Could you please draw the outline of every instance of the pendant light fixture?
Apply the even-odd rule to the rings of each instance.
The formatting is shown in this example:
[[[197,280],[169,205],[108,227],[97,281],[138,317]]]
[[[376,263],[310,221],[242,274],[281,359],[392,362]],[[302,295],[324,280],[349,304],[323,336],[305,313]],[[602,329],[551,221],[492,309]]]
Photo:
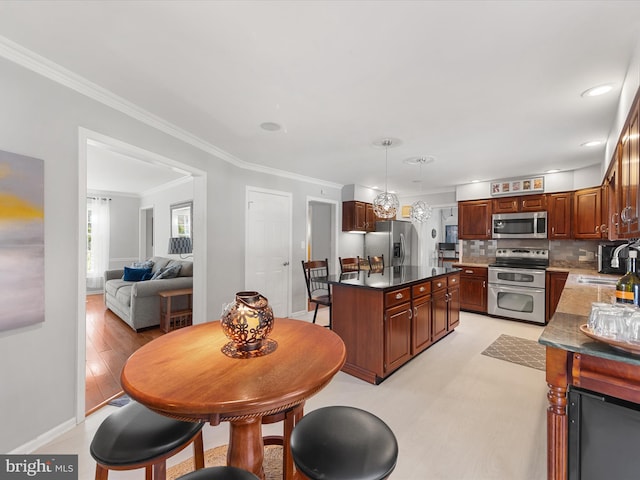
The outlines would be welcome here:
[[[373,209],[376,216],[380,218],[387,219],[395,218],[399,207],[399,201],[396,195],[388,192],[387,186],[388,176],[388,148],[393,145],[393,141],[387,138],[381,141],[380,145],[385,147],[385,191],[377,195],[373,201]]]
[[[432,207],[422,200],[418,200],[412,204],[411,208],[410,217],[411,221],[417,223],[424,223],[431,217],[432,213]],[[420,192],[422,195],[422,165],[427,164],[427,157],[419,157],[414,161],[419,165],[420,171]],[[431,158],[430,161],[434,161]]]

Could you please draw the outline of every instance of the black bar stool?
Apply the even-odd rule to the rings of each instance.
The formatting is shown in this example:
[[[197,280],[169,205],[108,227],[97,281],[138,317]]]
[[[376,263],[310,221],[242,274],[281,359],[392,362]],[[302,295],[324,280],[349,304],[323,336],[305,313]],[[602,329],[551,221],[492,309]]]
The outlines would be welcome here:
[[[217,466],[198,470],[191,472],[180,477],[176,480],[259,480],[259,478],[252,473],[236,467],[228,466]]]
[[[303,417],[294,428],[291,437],[291,449],[294,462],[298,470],[311,480],[381,480],[387,478],[395,468],[398,455],[398,444],[395,436],[389,427],[379,417],[358,408],[343,406],[331,406],[314,410]]]
[[[202,434],[203,423],[179,421],[156,413],[137,402],[133,401],[107,417],[98,428],[90,445],[90,453],[96,461],[96,480],[107,480],[109,470],[131,470],[144,467],[146,471],[146,480],[166,480],[166,459],[177,453],[193,442],[196,469],[204,469],[204,454]]]

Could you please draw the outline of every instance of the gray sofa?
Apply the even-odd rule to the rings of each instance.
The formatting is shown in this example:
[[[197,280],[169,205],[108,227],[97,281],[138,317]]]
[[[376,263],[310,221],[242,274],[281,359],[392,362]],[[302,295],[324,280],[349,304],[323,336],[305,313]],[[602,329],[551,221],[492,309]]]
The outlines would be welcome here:
[[[192,261],[176,260],[164,257],[152,257],[153,265],[152,274],[180,263],[181,267],[177,277],[132,282],[123,280],[124,269],[106,270],[104,276],[104,300],[107,307],[117,315],[135,331],[160,324],[160,298],[157,293],[166,290],[193,288],[193,265]],[[184,309],[187,305],[187,297],[175,297],[172,303],[172,310]]]

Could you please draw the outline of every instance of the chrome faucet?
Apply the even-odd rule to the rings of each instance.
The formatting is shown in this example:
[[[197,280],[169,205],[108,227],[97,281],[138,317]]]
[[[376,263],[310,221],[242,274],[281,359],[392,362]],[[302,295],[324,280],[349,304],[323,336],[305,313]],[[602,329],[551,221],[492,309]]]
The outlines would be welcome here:
[[[610,264],[612,268],[619,268],[619,259],[618,254],[625,248],[633,248],[640,251],[640,239],[636,239],[634,240],[629,240],[629,243],[619,245],[613,252]]]

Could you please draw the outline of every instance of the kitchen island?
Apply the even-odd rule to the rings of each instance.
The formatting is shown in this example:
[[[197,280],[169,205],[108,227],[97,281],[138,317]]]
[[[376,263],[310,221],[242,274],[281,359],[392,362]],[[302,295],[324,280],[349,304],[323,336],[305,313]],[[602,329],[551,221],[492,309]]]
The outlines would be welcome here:
[[[380,273],[362,271],[333,276],[328,279],[332,289],[332,328],[342,339],[346,346],[347,358],[342,371],[373,384],[378,384],[400,367],[430,346],[453,331],[459,322],[459,269],[455,268],[405,266],[401,267],[387,267]]]
[[[548,385],[547,438],[548,479],[561,480],[568,478],[580,478],[581,459],[578,451],[577,432],[573,441],[569,442],[569,407],[568,392],[574,389],[583,389],[598,396],[607,396],[640,405],[640,356],[619,350],[599,341],[591,339],[580,331],[580,326],[587,324],[592,302],[612,303],[615,292],[615,286],[581,282],[579,273],[570,273],[555,314],[538,341],[546,347],[546,380]],[[616,478],[612,470],[613,465],[599,463],[610,475],[605,478]],[[576,425],[577,420],[572,420],[571,429],[585,428]],[[590,422],[583,414],[580,421]],[[592,476],[594,468],[590,466]]]

